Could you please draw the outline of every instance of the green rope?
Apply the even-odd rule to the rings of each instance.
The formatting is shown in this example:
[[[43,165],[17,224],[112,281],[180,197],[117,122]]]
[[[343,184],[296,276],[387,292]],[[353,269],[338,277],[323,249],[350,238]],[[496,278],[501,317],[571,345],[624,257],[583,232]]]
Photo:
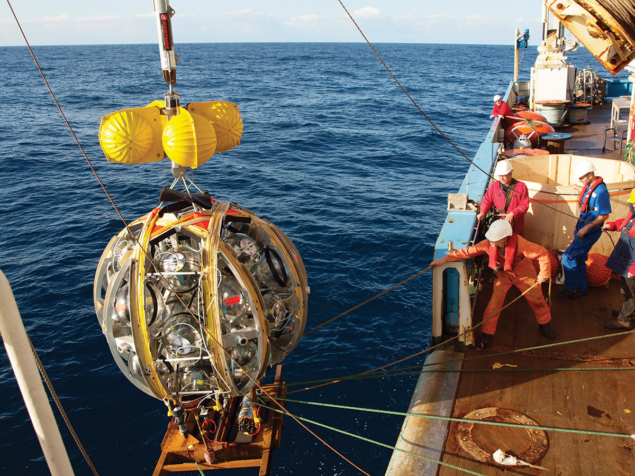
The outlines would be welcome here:
[[[349,436],[395,451],[401,452],[444,466],[460,471],[477,476],[485,476],[485,475],[450,464],[408,451],[374,440],[355,434],[329,426],[303,417],[300,417],[296,415],[295,418],[345,435]],[[253,402],[254,405],[260,406],[269,410],[288,415],[287,412],[277,409],[272,408],[259,402]]]
[[[198,462],[195,461],[195,464],[198,469],[199,472],[201,476],[205,476],[205,475],[198,463]]]
[[[402,412],[364,408],[341,405],[313,402],[282,398],[278,398],[278,400],[283,400],[287,402],[342,409],[368,412],[392,415],[413,417],[468,423],[519,428],[567,433],[600,436],[606,436],[635,439],[635,435],[603,432],[587,430],[579,430],[550,427],[517,424],[477,420],[473,420],[458,418]]]
[[[352,375],[309,382],[305,382],[286,384],[287,386],[306,385],[317,383],[335,383],[340,381],[370,378],[379,378],[387,376],[394,376],[392,372],[400,372],[406,370],[418,369],[422,367],[442,365],[445,364],[469,361],[518,353],[576,343],[613,337],[632,334],[635,333],[635,330],[621,332],[600,336],[585,338],[562,342],[530,347],[508,351],[481,355],[477,356],[434,363],[425,363],[414,366],[404,367],[380,374],[377,372],[371,372]]]
[[[354,376],[348,376],[335,379],[329,379],[295,383],[283,384],[280,386],[287,387],[328,382],[332,381],[336,382],[348,380],[358,380],[395,377],[399,376],[418,375],[428,373],[441,373],[484,372],[503,372],[526,371],[534,372],[543,371],[600,371],[611,370],[609,371],[628,370],[635,370],[635,367],[623,367],[581,368],[511,368],[489,369],[450,369],[428,370],[408,372],[401,372],[402,369],[391,371],[384,374],[373,374]]]

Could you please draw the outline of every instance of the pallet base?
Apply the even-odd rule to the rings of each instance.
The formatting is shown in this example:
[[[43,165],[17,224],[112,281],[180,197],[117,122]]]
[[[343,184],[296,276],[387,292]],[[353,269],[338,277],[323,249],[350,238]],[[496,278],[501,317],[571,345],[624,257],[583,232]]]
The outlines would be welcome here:
[[[166,434],[161,444],[162,453],[152,476],[166,476],[170,473],[192,471],[198,471],[196,462],[202,470],[228,469],[258,467],[260,476],[268,476],[270,471],[272,452],[280,447],[283,424],[283,414],[262,408],[260,412],[261,426],[260,431],[253,438],[251,442],[235,444],[231,442],[237,412],[240,412],[241,397],[231,399],[226,411],[221,414],[214,440],[211,445],[216,457],[213,464],[206,463],[204,458],[205,448],[193,414],[188,412],[187,426],[189,434],[185,439],[180,433],[177,425],[173,420],[169,423]],[[275,384],[263,387],[274,398],[286,396],[286,387],[282,387],[282,369],[280,365],[276,366]],[[273,405],[267,397],[261,399],[268,405]],[[284,406],[284,401],[279,402]],[[192,450],[187,448],[193,446]]]

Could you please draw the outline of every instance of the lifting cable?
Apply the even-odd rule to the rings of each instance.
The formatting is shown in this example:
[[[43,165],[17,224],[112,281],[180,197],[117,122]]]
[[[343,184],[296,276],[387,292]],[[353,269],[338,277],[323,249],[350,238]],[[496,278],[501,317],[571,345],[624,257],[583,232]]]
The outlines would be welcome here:
[[[355,438],[395,451],[397,451],[444,466],[469,474],[479,476],[483,476],[485,475],[470,470],[464,469],[454,465],[405,450],[374,440],[327,425],[302,417],[296,417],[302,420],[315,425]],[[253,404],[267,409],[273,411],[284,414],[288,414],[286,410],[280,410],[272,408],[262,403],[253,401]]]
[[[513,304],[538,285],[539,283],[536,279],[535,283],[506,305],[496,312],[484,319],[479,323],[452,337],[438,344],[405,358],[396,361],[362,373],[357,375],[361,376],[366,375],[413,358],[422,354],[430,352],[436,348],[447,345],[450,342],[466,335],[472,332]],[[290,394],[325,386],[335,382],[328,383],[294,391],[288,393]]]
[[[434,122],[430,119],[397,79],[368,39],[350,13],[344,5],[341,0],[338,1],[348,16],[389,74],[404,93],[417,109],[430,124],[454,149],[477,169],[494,181],[501,183],[495,177],[481,168],[471,159],[440,130]],[[607,231],[603,230],[601,226],[593,224],[593,223],[575,216],[571,214],[550,206],[526,195],[530,201],[537,203],[551,210],[565,215],[571,217],[598,228],[608,235],[615,248],[615,244]],[[519,193],[515,196],[526,197]],[[514,191],[513,196],[516,192]]]
[[[300,382],[296,385],[325,382],[322,384],[288,393],[290,394],[295,393],[320,387],[346,380],[352,380],[370,378],[377,378],[398,376],[397,372],[408,370],[419,369],[423,367],[436,366],[447,364],[477,360],[511,354],[520,353],[548,348],[564,345],[590,341],[619,336],[629,335],[635,333],[635,330],[631,330],[612,334],[579,339],[530,347],[495,353],[489,353],[482,355],[433,363],[426,363],[415,366],[404,367],[390,371],[387,373],[378,374],[376,369],[358,374],[331,379],[325,379],[320,381],[310,382]],[[381,369],[415,357],[428,351],[426,350],[379,368]],[[557,370],[559,369],[533,369],[536,371],[542,371]],[[609,368],[609,370],[624,370],[627,368]],[[426,371],[412,372],[415,374],[425,373]],[[295,385],[297,384],[286,384],[289,385]]]
[[[40,66],[9,0],[6,0],[9,6],[23,37],[31,55],[62,117],[90,168],[110,202],[126,228],[137,244],[145,255],[160,277],[167,285],[169,289],[174,290],[163,274],[156,267],[147,250],[141,246],[137,236],[132,232],[127,222],[122,215],[89,159],[75,133],[67,119]],[[259,389],[273,401],[278,406],[283,409],[282,405],[273,399],[251,375],[243,369],[223,346],[216,337],[212,335],[206,327],[202,326],[205,331],[215,342],[230,360],[235,363],[254,384]],[[317,435],[291,413],[287,411],[286,413],[300,425],[323,444],[360,472],[368,476],[370,474],[363,470]],[[198,319],[186,305],[179,296],[175,293],[182,305],[187,309],[194,319],[200,323]],[[65,419],[70,431],[74,434],[69,420]],[[79,446],[79,440],[76,440]]]

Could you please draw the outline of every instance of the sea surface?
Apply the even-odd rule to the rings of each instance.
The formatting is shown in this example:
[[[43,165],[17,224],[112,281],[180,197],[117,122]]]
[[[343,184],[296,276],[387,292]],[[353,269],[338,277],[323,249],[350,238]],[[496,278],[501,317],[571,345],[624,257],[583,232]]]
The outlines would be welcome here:
[[[195,182],[217,199],[232,201],[277,224],[293,240],[305,260],[311,290],[307,330],[427,267],[445,215],[447,194],[456,191],[470,164],[436,133],[396,85],[366,44],[178,44],[178,87],[183,103],[223,99],[238,104],[245,124],[241,146],[216,156],[193,173]],[[0,113],[0,267],[10,282],[27,329],[75,428],[101,475],[151,475],[168,421],[164,404],[138,391],[117,369],[93,312],[92,291],[95,268],[105,245],[123,227],[70,135],[25,47],[0,48],[4,97]],[[143,106],[162,97],[166,89],[160,70],[157,46],[151,45],[34,47],[36,56],[78,138],[125,219],[131,221],[157,206],[160,188],[171,185],[170,162],[125,166],[108,163],[100,149],[97,134],[101,116],[119,109]],[[375,47],[428,116],[469,156],[473,156],[489,129],[493,95],[505,93],[513,72],[513,47],[421,44],[379,44]],[[282,366],[288,383],[342,376],[365,371],[428,348],[431,335],[431,275],[427,273],[303,339]],[[47,475],[47,467],[3,348],[0,352],[0,475]],[[301,400],[402,411],[407,411],[417,375],[340,383],[294,395]],[[272,475],[353,475],[359,473],[293,421],[286,418],[281,449],[274,452]],[[399,417],[289,404],[295,414],[394,446],[403,420]],[[315,426],[315,432],[371,475],[383,475],[392,451]],[[77,475],[92,474],[58,415],[63,437]],[[568,55],[575,65],[605,71],[585,49]],[[520,77],[526,79],[537,54],[534,45],[525,51]],[[213,473],[239,476],[255,474],[255,469]]]

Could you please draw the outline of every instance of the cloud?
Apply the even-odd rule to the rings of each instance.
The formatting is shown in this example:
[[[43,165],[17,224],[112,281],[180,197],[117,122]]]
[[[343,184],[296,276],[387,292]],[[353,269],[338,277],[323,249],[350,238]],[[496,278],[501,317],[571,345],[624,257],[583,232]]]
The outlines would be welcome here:
[[[381,17],[381,13],[380,9],[375,7],[369,6],[356,10],[352,14],[356,18],[368,19]]]
[[[290,18],[288,21],[283,22],[283,24],[290,26],[296,27],[302,29],[310,29],[316,31],[320,29],[320,25],[322,21],[325,17],[315,14],[308,14]]]
[[[489,21],[493,20],[493,17],[490,17],[478,15],[469,15],[464,18],[465,23],[468,25],[475,25],[489,22]]]

